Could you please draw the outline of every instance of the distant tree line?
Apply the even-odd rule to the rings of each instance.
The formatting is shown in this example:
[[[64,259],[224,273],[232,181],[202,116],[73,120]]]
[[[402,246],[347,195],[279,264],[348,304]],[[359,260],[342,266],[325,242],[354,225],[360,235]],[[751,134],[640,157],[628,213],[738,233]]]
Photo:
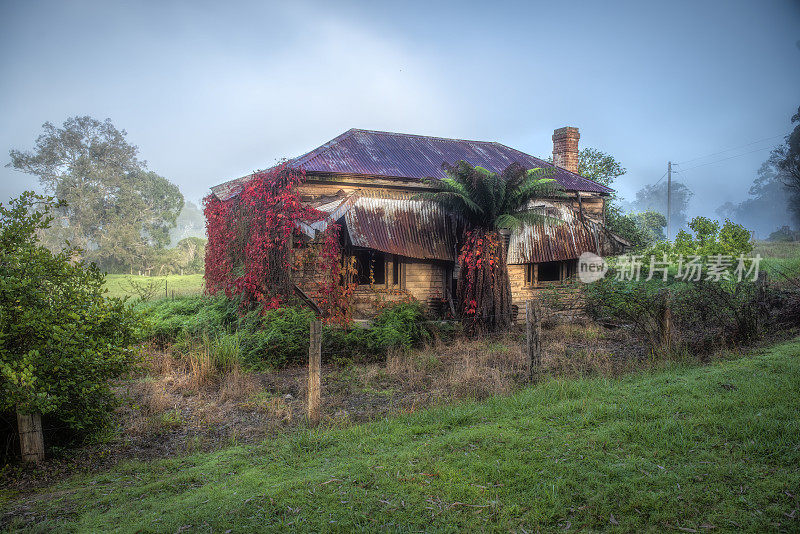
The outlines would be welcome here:
[[[47,121],[33,151],[11,150],[9,167],[36,176],[45,191],[62,202],[53,211],[54,220],[50,228],[40,231],[42,242],[52,250],[59,250],[65,241],[81,250],[82,259],[95,263],[103,270],[114,273],[166,273],[202,271],[204,247],[195,230],[177,242],[177,246],[169,248],[185,205],[184,198],[177,186],[164,177],[148,169],[145,161],[139,159],[139,149],[126,140],[126,132],[115,127],[109,118],[103,121],[87,116],[68,118],[60,128]],[[195,205],[194,212],[200,213]]]
[[[800,240],[800,106],[797,112],[790,120],[795,126],[792,132],[784,138],[784,142],[773,150],[760,168],[755,179],[748,192],[748,198],[738,203],[727,202],[717,209],[717,214],[721,217],[729,217],[755,230],[762,236],[770,235],[770,239],[783,240]]]

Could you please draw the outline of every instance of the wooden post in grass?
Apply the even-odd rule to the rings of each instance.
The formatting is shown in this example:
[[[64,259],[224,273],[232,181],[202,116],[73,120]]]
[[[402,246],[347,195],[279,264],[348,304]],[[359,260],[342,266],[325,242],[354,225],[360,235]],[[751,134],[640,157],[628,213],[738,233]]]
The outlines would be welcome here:
[[[23,461],[30,462],[39,463],[44,460],[44,448],[42,427],[40,414],[24,414],[18,411],[17,412],[18,429],[20,441],[20,448]]]
[[[530,300],[526,302],[526,331],[527,351],[529,366],[529,379],[532,383],[537,380],[539,376],[541,365],[541,314],[535,301]]]
[[[668,352],[671,347],[672,330],[671,307],[671,294],[669,290],[664,291],[664,301],[661,322],[662,347]]]
[[[313,320],[310,325],[309,365],[308,392],[308,419],[310,424],[316,424],[320,421],[321,389],[321,322],[318,320]]]

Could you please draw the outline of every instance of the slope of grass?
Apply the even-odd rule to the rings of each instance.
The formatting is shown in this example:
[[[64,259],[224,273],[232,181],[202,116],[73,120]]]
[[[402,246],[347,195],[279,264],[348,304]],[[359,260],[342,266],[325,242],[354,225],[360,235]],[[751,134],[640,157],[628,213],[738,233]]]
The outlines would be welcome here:
[[[800,339],[741,359],[695,368],[680,367],[618,379],[550,380],[509,397],[442,407],[378,422],[346,428],[308,430],[252,448],[235,447],[219,452],[150,463],[128,463],[106,474],[74,479],[51,490],[31,505],[42,530],[79,530],[241,532],[264,530],[517,531],[599,529],[627,531],[796,530],[800,527]]]
[[[137,295],[133,289],[131,283],[146,286],[153,283],[155,291],[153,298],[164,298],[166,289],[166,295],[184,296],[200,294],[203,290],[203,274],[158,276],[144,276],[120,274],[108,274],[106,278],[105,286],[108,290],[107,297],[122,297],[129,296],[136,299]]]

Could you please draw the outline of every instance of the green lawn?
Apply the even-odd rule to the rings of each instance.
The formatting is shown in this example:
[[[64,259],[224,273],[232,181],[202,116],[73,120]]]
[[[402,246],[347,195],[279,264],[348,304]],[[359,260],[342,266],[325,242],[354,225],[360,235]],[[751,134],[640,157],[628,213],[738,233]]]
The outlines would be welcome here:
[[[115,274],[108,274],[105,286],[108,290],[107,297],[122,297],[129,296],[133,298],[137,297],[134,286],[147,287],[152,283],[155,293],[153,298],[162,298],[166,295],[171,296],[179,296],[199,294],[203,291],[203,274],[155,276],[150,277],[146,276]]]
[[[210,532],[366,530],[415,531],[491,530],[496,531],[578,530],[661,531],[793,530],[800,528],[800,339],[746,357],[702,367],[680,367],[618,379],[550,380],[513,396],[480,403],[463,403],[349,428],[308,430],[251,448],[235,447],[223,451],[149,463],[129,463],[101,475],[77,478],[52,489],[31,506],[44,530],[175,532],[179,531]]]

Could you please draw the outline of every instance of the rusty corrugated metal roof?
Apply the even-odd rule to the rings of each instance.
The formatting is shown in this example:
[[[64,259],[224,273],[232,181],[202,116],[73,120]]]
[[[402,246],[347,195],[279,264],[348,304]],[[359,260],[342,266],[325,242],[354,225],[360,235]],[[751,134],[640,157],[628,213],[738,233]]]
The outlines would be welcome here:
[[[412,258],[455,261],[457,254],[457,237],[460,232],[457,219],[446,213],[435,203],[417,200],[359,197],[344,215],[347,230],[353,245],[378,250],[383,252]]]
[[[329,217],[308,226],[309,235],[314,236],[314,230],[323,231],[330,222],[342,220],[353,245],[411,258],[456,261],[458,238],[463,228],[460,222],[432,202],[402,198],[391,199],[362,196],[357,192],[349,196],[317,207],[321,211],[329,213]],[[536,263],[574,259],[587,251],[602,255],[621,254],[627,243],[609,232],[601,223],[587,216],[582,217],[567,204],[536,201],[530,207],[540,207],[547,216],[563,221],[562,223],[527,226],[513,232],[510,239],[507,257],[508,264]]]
[[[307,173],[356,175],[419,179],[427,177],[444,178],[442,163],[453,164],[462,159],[475,166],[481,166],[493,172],[501,172],[509,165],[516,162],[527,168],[541,167],[554,169],[553,177],[565,190],[601,193],[611,193],[612,189],[525,153],[496,142],[474,141],[358,129],[351,129],[312,151],[289,161],[290,166],[305,169]],[[248,177],[242,177],[211,188],[217,197],[224,200],[237,194]]]
[[[582,217],[567,204],[557,204],[538,200],[531,205],[540,207],[546,215],[561,220],[563,224],[550,224],[528,225],[511,233],[507,257],[507,263],[514,264],[537,263],[551,261],[558,261],[578,258],[584,252],[592,252],[601,256],[621,254],[627,244],[617,236],[608,231],[602,223],[587,216]]]

